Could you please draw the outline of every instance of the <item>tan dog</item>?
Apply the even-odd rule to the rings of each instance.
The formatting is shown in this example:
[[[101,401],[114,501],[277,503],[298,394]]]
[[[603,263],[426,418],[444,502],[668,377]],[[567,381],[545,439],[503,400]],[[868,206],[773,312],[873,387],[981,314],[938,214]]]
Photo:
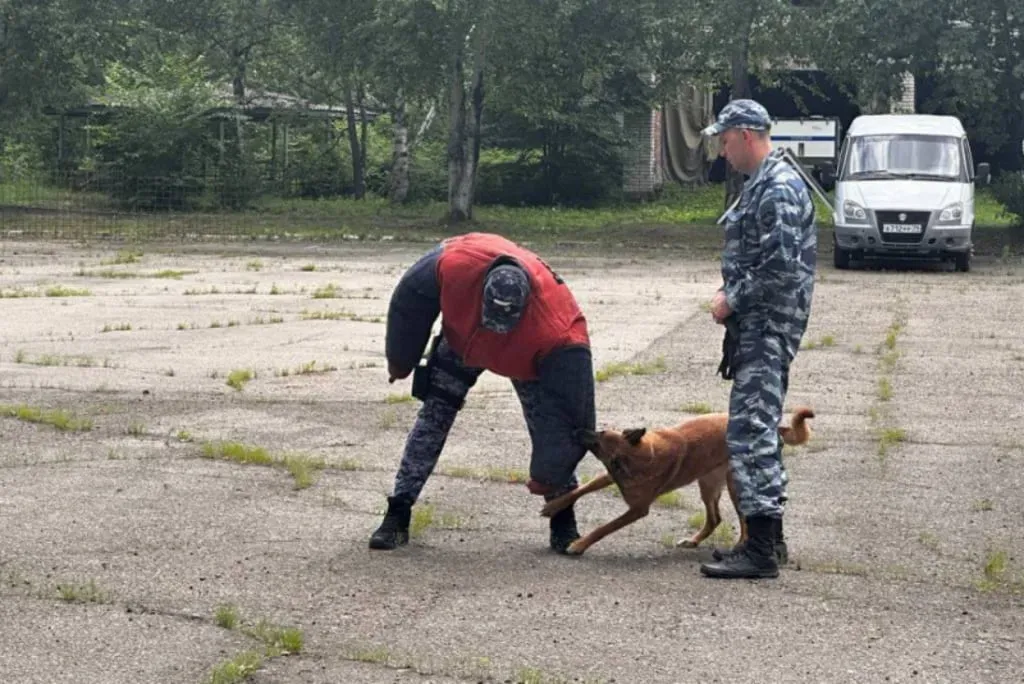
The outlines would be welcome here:
[[[632,429],[621,432],[610,430],[598,432],[583,430],[577,431],[577,439],[602,462],[607,471],[593,480],[549,502],[542,508],[541,515],[549,517],[571,505],[581,497],[615,483],[629,508],[626,513],[599,527],[572,543],[566,551],[571,555],[579,555],[602,538],[646,516],[658,496],[697,481],[706,512],[704,527],[690,539],[680,542],[679,546],[696,547],[714,531],[721,521],[719,501],[723,488],[727,486],[741,526],[740,544],[746,540],[747,533],[745,521],[738,508],[738,495],[731,477],[726,440],[728,413],[716,413],[689,419],[674,427],[658,429],[647,434],[646,428]],[[812,434],[806,420],[815,416],[811,408],[801,407],[793,412],[790,427],[779,426],[779,434],[786,445],[804,444]]]

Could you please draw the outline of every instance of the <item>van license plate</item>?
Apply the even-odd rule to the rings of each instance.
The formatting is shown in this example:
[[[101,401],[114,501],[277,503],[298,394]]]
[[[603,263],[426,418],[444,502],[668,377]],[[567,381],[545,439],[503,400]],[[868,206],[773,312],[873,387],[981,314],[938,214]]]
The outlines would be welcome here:
[[[885,223],[882,228],[884,233],[914,234],[921,233],[923,229],[921,224],[901,224]]]

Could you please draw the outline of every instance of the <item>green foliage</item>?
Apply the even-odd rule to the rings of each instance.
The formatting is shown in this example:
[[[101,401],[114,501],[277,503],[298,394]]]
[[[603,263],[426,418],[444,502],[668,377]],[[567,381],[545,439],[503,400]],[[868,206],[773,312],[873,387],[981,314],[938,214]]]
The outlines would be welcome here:
[[[108,67],[104,99],[116,110],[93,129],[93,148],[83,167],[99,168],[113,179],[109,189],[115,198],[132,207],[149,209],[194,208],[205,189],[198,179],[207,161],[215,157],[217,150],[213,122],[205,115],[216,103],[214,91],[205,78],[206,67],[203,59],[188,59],[176,54],[168,54],[152,61],[141,69],[122,63],[113,63]],[[153,179],[162,179],[160,192],[153,192]]]
[[[1005,209],[1006,213],[1014,215],[1017,225],[1024,224],[1024,176],[1020,173],[1006,172],[992,184],[992,193],[994,197]]]
[[[32,201],[50,206],[73,200],[92,207],[101,193],[132,209],[244,209],[267,202],[270,192],[288,198],[336,198],[354,194],[357,184],[346,120],[303,119],[277,112],[278,134],[274,139],[272,122],[237,121],[231,108],[255,95],[278,92],[341,109],[361,92],[377,118],[367,126],[364,177],[369,203],[386,196],[392,162],[394,103],[404,102],[410,141],[410,203],[448,201],[451,86],[470,83],[475,65],[483,64],[483,128],[474,199],[483,205],[585,207],[615,205],[621,198],[623,158],[640,143],[627,137],[635,122],[687,86],[717,88],[733,81],[732,64],[745,55],[746,69],[764,85],[777,85],[792,62],[811,61],[855,96],[865,111],[888,105],[908,69],[917,77],[920,110],[958,115],[966,124],[979,161],[990,161],[997,172],[1021,167],[1020,143],[1024,135],[1024,16],[1004,0],[841,0],[798,3],[751,0],[637,0],[628,3],[599,0],[215,0],[198,4],[191,0],[0,0],[0,46],[7,57],[0,72],[0,182],[24,196],[24,182],[57,171],[64,186]],[[91,99],[111,106],[109,111],[65,118],[62,134],[53,115],[65,107],[83,108]],[[1020,217],[1019,192],[1011,178],[992,190]],[[437,118],[421,135],[419,127],[433,104]]]

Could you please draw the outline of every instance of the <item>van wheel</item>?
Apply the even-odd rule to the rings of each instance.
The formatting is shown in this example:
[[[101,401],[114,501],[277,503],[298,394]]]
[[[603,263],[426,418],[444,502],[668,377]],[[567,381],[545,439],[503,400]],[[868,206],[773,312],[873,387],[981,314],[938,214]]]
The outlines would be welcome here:
[[[850,265],[850,252],[835,245],[834,248],[834,264],[835,268],[842,270],[848,269]]]
[[[956,271],[963,272],[968,272],[970,269],[970,260],[971,255],[969,251],[955,254],[954,261]]]

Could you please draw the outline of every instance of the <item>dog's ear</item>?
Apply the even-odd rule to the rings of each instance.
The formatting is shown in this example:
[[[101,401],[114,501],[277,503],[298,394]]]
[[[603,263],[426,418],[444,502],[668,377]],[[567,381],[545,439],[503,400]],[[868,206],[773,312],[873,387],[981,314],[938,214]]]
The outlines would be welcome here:
[[[599,443],[599,437],[598,433],[592,430],[584,428],[580,428],[573,431],[573,438],[576,443],[589,449],[596,447]]]
[[[646,428],[638,428],[636,429],[629,429],[624,431],[623,434],[624,439],[632,446],[637,446],[646,432]]]

